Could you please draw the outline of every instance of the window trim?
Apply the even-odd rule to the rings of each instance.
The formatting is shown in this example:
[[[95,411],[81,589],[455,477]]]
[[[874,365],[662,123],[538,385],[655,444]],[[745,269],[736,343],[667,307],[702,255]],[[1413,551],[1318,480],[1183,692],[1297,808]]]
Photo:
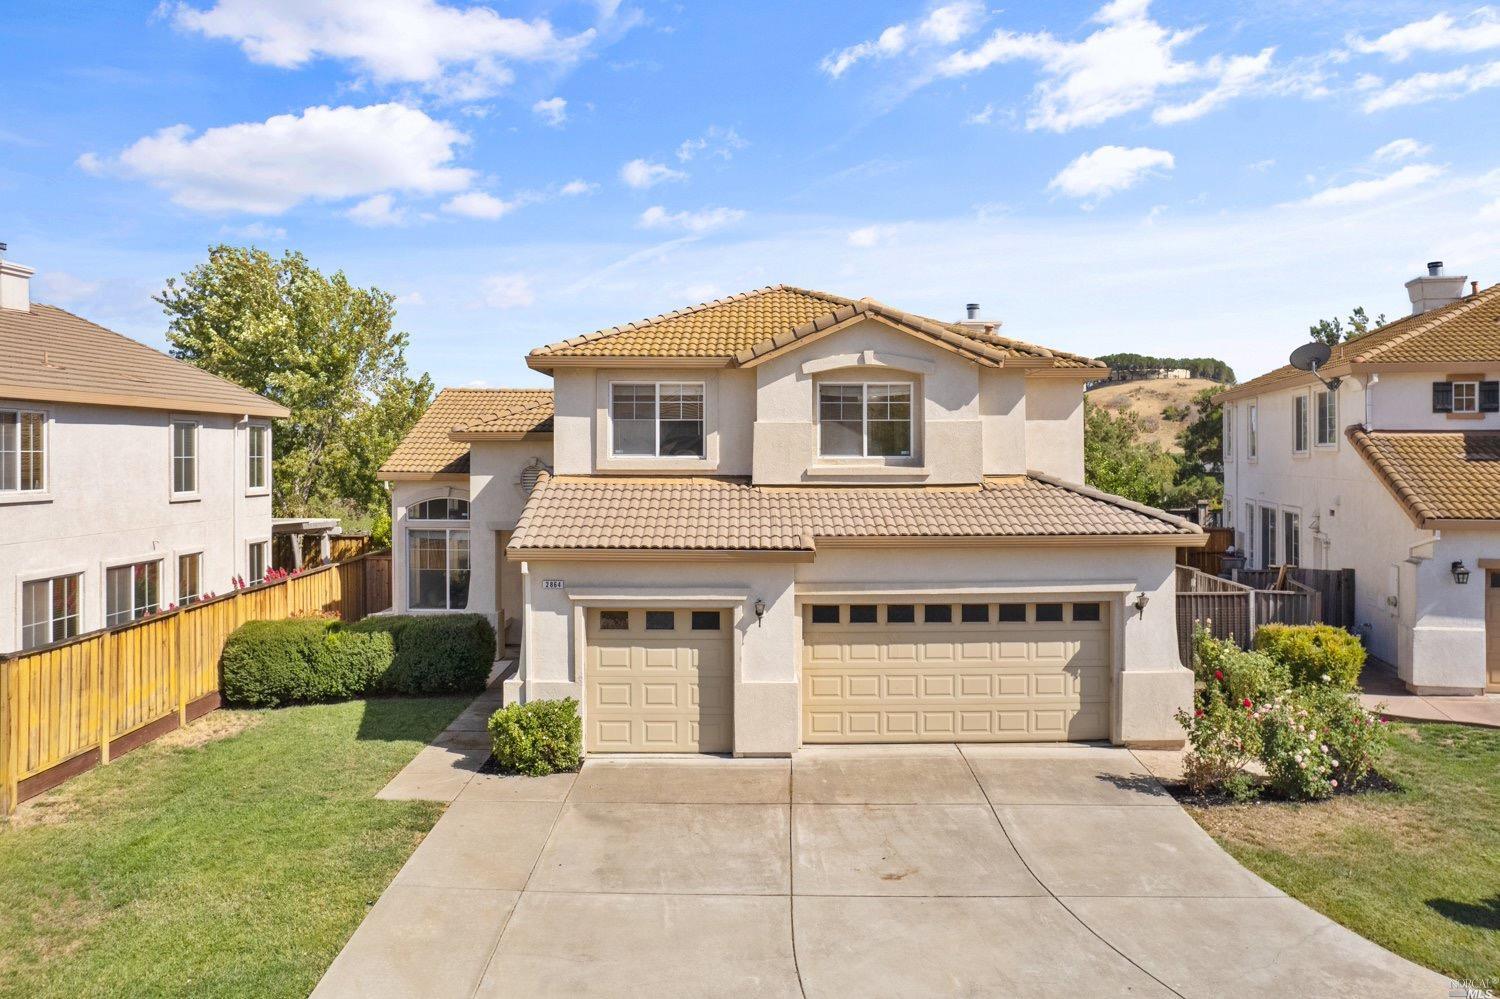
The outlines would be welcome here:
[[[873,461],[903,463],[916,460],[918,448],[917,419],[919,398],[916,380],[898,380],[870,378],[864,379],[833,378],[816,382],[814,394],[814,415],[816,426],[816,458],[820,461]],[[870,390],[872,386],[905,388],[908,393],[909,414],[907,419],[909,446],[905,454],[870,454],[869,420]],[[823,442],[822,391],[828,387],[859,387],[861,391],[860,409],[861,421],[861,452],[857,454],[831,454],[825,451]]]
[[[173,550],[173,583],[172,590],[175,595],[174,602],[179,609],[203,601],[206,592],[205,581],[207,560],[205,550],[197,548]],[[198,560],[198,592],[189,599],[185,599],[182,593],[182,559],[196,556]]]
[[[1229,403],[1222,406],[1223,418],[1223,425],[1221,430],[1223,439],[1223,456],[1227,461],[1233,458],[1234,452],[1234,415],[1236,407],[1234,403]]]
[[[1449,378],[1451,397],[1451,405],[1447,415],[1451,417],[1473,418],[1482,414],[1479,408],[1480,384],[1483,379],[1470,376]],[[1459,394],[1458,390],[1460,386],[1469,386],[1472,391],[1472,408],[1459,408]]]
[[[161,601],[164,571],[162,564],[167,556],[166,552],[152,552],[148,554],[114,559],[101,563],[100,575],[101,595],[101,613],[100,620],[106,629],[123,627],[145,618],[146,614],[135,614],[128,620],[110,623],[109,594],[109,574],[111,570],[153,563],[157,563],[157,597],[156,608],[153,614],[160,614],[163,605]]]
[[[24,652],[30,652],[70,640],[87,632],[86,591],[87,582],[85,566],[76,566],[19,575],[16,579],[16,611],[15,615],[17,650]],[[29,647],[24,642],[26,626],[25,615],[25,589],[28,584],[44,582],[50,583],[64,579],[77,579],[76,605],[77,629],[71,636],[57,637],[54,632],[54,619],[48,617],[48,641]],[[51,603],[51,594],[49,589],[49,608]]]
[[[1293,396],[1292,407],[1292,453],[1297,456],[1305,456],[1310,453],[1311,431],[1310,423],[1311,403],[1310,392],[1300,391]],[[1300,434],[1301,440],[1299,448],[1297,440]]]
[[[13,489],[0,489],[0,504],[46,501],[51,499],[50,492],[51,465],[53,456],[52,451],[51,433],[53,420],[50,410],[45,407],[23,404],[19,402],[0,403],[0,413],[14,414],[17,419],[17,444],[14,469],[18,487]],[[42,472],[40,487],[33,489],[19,489],[20,473],[20,434],[21,416],[36,415],[41,418],[41,436]]]
[[[636,379],[623,378],[609,381],[605,410],[607,415],[606,456],[610,462],[646,461],[651,462],[707,462],[709,457],[708,387],[706,380]],[[661,450],[661,395],[663,386],[696,387],[699,392],[701,453],[685,455],[662,455]],[[651,385],[654,391],[654,431],[653,454],[625,454],[615,451],[615,388],[622,385],[642,386]]]
[[[201,500],[201,464],[202,422],[197,416],[172,414],[167,420],[168,438],[168,474],[169,496],[171,502],[187,502]],[[192,426],[192,464],[193,488],[180,491],[177,488],[177,428],[181,425]]]
[[[1248,462],[1257,462],[1259,457],[1258,424],[1258,399],[1250,401],[1247,405],[1247,416],[1246,427],[1247,435],[1246,458]]]
[[[252,578],[253,570],[250,554],[257,546],[264,545],[265,555],[263,573],[271,570],[273,554],[270,537],[246,539],[245,548],[246,559],[244,577],[247,588],[259,585],[265,582],[264,574],[259,580]]]
[[[1313,431],[1313,448],[1336,448],[1338,444],[1338,398],[1336,392],[1326,389],[1313,391],[1312,413]],[[1323,398],[1327,400],[1329,417],[1327,425],[1328,431],[1328,440],[1322,439],[1323,423],[1319,413],[1320,403]]]
[[[466,611],[472,602],[473,594],[474,551],[473,546],[474,533],[473,526],[470,521],[411,521],[414,526],[403,529],[403,561],[405,613],[418,614],[445,614]],[[444,607],[418,607],[413,605],[411,551],[411,535],[413,531],[431,533],[442,533],[443,539],[445,594]],[[456,532],[467,534],[470,568],[469,591],[463,606],[454,606],[453,601],[452,535]]]
[[[1301,566],[1301,509],[1294,507],[1282,507],[1279,511],[1282,521],[1280,529],[1282,536],[1280,543],[1282,554],[1282,564],[1288,565]],[[1295,521],[1295,533],[1291,530]]]
[[[272,472],[272,428],[269,422],[252,421],[246,425],[245,464],[246,477],[245,496],[263,496],[271,494]],[[266,443],[262,457],[264,481],[261,485],[256,485],[252,480],[251,470],[254,466],[251,445],[257,435],[258,430]]]

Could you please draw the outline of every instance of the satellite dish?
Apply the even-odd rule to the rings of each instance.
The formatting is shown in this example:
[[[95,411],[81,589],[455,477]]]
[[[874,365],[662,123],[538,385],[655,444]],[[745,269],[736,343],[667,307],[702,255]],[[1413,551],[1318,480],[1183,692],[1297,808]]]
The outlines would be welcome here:
[[[1326,364],[1331,355],[1331,349],[1326,343],[1314,341],[1303,345],[1294,350],[1290,356],[1289,363],[1295,368],[1302,370],[1315,372]]]

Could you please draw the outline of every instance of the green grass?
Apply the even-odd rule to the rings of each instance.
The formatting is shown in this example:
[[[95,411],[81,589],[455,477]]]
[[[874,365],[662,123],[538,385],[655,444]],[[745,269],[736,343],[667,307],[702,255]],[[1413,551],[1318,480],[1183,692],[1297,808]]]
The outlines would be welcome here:
[[[1403,791],[1352,796],[1314,804],[1268,804],[1190,809],[1196,819],[1238,860],[1277,887],[1365,937],[1413,961],[1458,979],[1500,988],[1500,731],[1442,724],[1393,724],[1393,748],[1380,769],[1403,786]]]
[[[436,803],[376,801],[372,796],[465,706],[468,698],[374,700],[256,712],[217,712],[187,729],[80,777],[24,806],[11,826],[0,826],[0,996],[306,996],[442,810]]]

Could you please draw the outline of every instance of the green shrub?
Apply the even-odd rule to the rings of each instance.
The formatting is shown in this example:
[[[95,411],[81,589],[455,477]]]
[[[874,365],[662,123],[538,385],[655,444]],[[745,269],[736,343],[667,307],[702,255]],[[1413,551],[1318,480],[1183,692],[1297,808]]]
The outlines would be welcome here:
[[[582,746],[582,728],[576,699],[568,698],[560,700],[540,700],[511,705],[494,712],[488,723],[494,756],[503,770],[534,776],[577,770],[581,766]]]
[[[363,693],[377,676],[389,667],[393,652],[389,635],[354,634],[333,620],[311,618],[276,621],[246,622],[229,637],[221,658],[221,693],[226,703],[256,707],[346,699]]]
[[[1274,624],[1264,626],[1257,631],[1253,644],[1256,650],[1267,654],[1289,669],[1293,685],[1300,686],[1331,684],[1340,689],[1351,690],[1356,688],[1367,654],[1359,638],[1343,629],[1324,624],[1312,625],[1287,625]]]
[[[1216,639],[1205,629],[1199,626],[1194,629],[1192,667],[1197,679],[1205,689],[1219,687],[1231,703],[1238,704],[1247,698],[1254,703],[1259,703],[1287,690],[1291,684],[1291,673],[1285,664],[1261,652],[1241,650],[1231,639]]]
[[[1323,743],[1327,745],[1333,761],[1334,787],[1355,788],[1368,777],[1388,745],[1389,729],[1384,719],[1363,707],[1357,694],[1328,686],[1305,688],[1301,695],[1314,716]]]
[[[373,616],[350,626],[353,632],[388,634],[394,643],[394,660],[372,688],[372,693],[399,694],[478,693],[484,689],[495,658],[496,640],[494,628],[484,616],[476,614],[444,614],[440,615]]]
[[[1321,731],[1320,720],[1304,695],[1289,693],[1275,699],[1259,711],[1262,736],[1261,760],[1265,767],[1271,788],[1282,797],[1294,800],[1318,799],[1328,796],[1338,786],[1334,774],[1337,762]]]
[[[1246,796],[1242,788],[1248,776],[1245,767],[1258,756],[1261,746],[1259,726],[1251,708],[1241,701],[1229,701],[1221,684],[1211,684],[1198,693],[1192,716],[1180,708],[1176,717],[1187,733],[1189,750],[1184,760],[1184,777],[1190,789],[1198,795],[1233,790],[1238,798]]]

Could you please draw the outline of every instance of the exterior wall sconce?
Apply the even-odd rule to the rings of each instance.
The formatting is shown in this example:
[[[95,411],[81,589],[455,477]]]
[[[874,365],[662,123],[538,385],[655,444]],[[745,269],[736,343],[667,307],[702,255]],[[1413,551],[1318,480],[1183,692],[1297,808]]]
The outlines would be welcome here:
[[[1132,604],[1143,618],[1145,608],[1150,600],[1149,596],[1143,592],[1139,592]]]
[[[1451,572],[1456,583],[1461,585],[1469,583],[1470,571],[1461,560],[1456,560],[1451,563]]]
[[[762,619],[766,609],[766,605],[763,599],[757,598],[754,604],[754,611],[758,622]]]

